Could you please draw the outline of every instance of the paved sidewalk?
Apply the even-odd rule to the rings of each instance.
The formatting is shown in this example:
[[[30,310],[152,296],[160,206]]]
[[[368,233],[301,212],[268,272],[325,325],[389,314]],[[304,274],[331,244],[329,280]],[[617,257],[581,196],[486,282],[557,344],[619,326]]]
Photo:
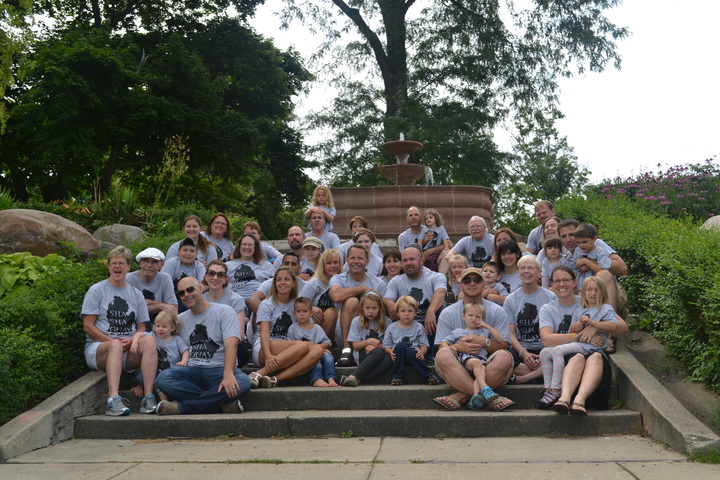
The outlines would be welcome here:
[[[266,439],[250,438],[199,440],[69,440],[19,456],[0,466],[0,477],[4,480],[47,478],[58,480],[85,478],[106,479],[153,478],[170,480],[212,478],[216,480],[244,478],[263,479],[297,478],[358,480],[395,478],[432,479],[496,478],[569,479],[687,479],[720,478],[720,466],[689,462],[685,456],[649,439],[637,436],[613,436],[557,439],[516,437],[492,438],[453,438],[437,439],[388,437],[297,439]]]

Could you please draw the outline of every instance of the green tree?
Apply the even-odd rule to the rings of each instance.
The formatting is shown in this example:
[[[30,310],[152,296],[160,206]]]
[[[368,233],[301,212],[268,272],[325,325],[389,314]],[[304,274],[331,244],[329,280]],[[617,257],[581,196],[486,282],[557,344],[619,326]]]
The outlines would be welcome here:
[[[327,171],[339,184],[360,184],[368,181],[370,167],[390,159],[379,151],[378,145],[384,140],[397,139],[400,132],[426,146],[414,156],[433,168],[435,181],[441,183],[463,182],[492,184],[500,178],[503,155],[499,153],[492,139],[492,129],[512,111],[522,108],[543,108],[556,102],[557,78],[586,70],[601,71],[609,64],[620,65],[614,42],[628,34],[604,17],[603,11],[616,5],[618,0],[538,0],[523,3],[480,0],[440,0],[432,2],[409,0],[332,0],[333,8],[326,2],[292,0],[284,12],[286,20],[297,18],[313,22],[313,26],[324,33],[327,41],[319,50],[333,55],[329,64],[336,72],[333,83],[340,93],[331,108],[310,118],[312,123],[325,131],[331,128],[337,131],[336,138],[319,144],[317,154],[327,159]]]
[[[521,233],[529,231],[537,225],[532,214],[532,206],[540,200],[555,202],[567,195],[580,192],[587,184],[590,171],[578,164],[573,148],[569,145],[566,137],[560,135],[555,126],[555,121],[565,118],[560,111],[554,110],[547,113],[527,111],[516,122],[517,134],[515,138],[514,152],[504,166],[505,172],[503,179],[497,190],[495,211],[498,223]]]
[[[4,99],[6,90],[23,78],[27,65],[26,49],[33,36],[31,28],[31,12],[33,0],[19,0],[12,2],[0,2],[0,99]],[[7,113],[5,102],[3,100],[0,104],[0,135],[4,132]]]

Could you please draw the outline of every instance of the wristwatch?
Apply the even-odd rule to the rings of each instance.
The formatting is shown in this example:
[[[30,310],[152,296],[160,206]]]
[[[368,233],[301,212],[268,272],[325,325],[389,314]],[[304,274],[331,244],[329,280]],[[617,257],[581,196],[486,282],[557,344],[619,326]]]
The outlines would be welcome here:
[[[489,337],[486,337],[486,339],[485,343],[486,347],[489,347],[491,345],[491,341]]]

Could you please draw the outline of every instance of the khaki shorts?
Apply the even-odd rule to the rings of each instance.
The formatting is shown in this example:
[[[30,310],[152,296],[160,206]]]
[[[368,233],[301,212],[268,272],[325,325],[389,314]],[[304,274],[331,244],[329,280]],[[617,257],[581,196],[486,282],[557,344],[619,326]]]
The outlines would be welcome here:
[[[510,367],[504,376],[503,385],[507,383],[512,374],[514,370],[514,365],[511,363]],[[498,350],[491,354],[488,358],[486,364],[486,368],[492,362],[499,352],[504,350]],[[436,373],[442,378],[445,379],[444,374],[439,364],[436,361],[435,368]],[[461,363],[459,359],[458,357],[458,362]]]

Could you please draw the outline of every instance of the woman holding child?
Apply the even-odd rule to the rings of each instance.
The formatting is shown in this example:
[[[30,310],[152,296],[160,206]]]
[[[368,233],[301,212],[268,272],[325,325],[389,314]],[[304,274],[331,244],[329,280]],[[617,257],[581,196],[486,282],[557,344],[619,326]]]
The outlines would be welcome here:
[[[249,375],[250,380],[253,388],[261,387],[266,388],[276,387],[279,381],[296,377],[310,371],[318,362],[324,353],[321,345],[300,341],[288,340],[288,331],[295,321],[294,310],[294,301],[298,296],[297,278],[289,267],[281,267],[275,272],[269,296],[261,302],[256,316],[260,334],[255,337],[253,348],[253,362],[263,367]]]
[[[606,355],[597,352],[587,355],[580,353],[568,355],[562,377],[562,386],[560,399],[564,402],[556,408],[559,413],[586,414],[586,407],[600,410],[607,409],[610,395],[611,369]],[[551,283],[558,298],[540,308],[539,314],[539,326],[541,339],[545,347],[553,347],[573,342],[590,343],[594,345],[602,345],[605,341],[598,333],[597,328],[589,326],[576,333],[571,330],[571,321],[573,316],[580,307],[580,299],[574,295],[576,276],[573,270],[565,266],[559,266],[552,272]],[[618,316],[618,324],[617,335],[628,331],[626,323]]]

